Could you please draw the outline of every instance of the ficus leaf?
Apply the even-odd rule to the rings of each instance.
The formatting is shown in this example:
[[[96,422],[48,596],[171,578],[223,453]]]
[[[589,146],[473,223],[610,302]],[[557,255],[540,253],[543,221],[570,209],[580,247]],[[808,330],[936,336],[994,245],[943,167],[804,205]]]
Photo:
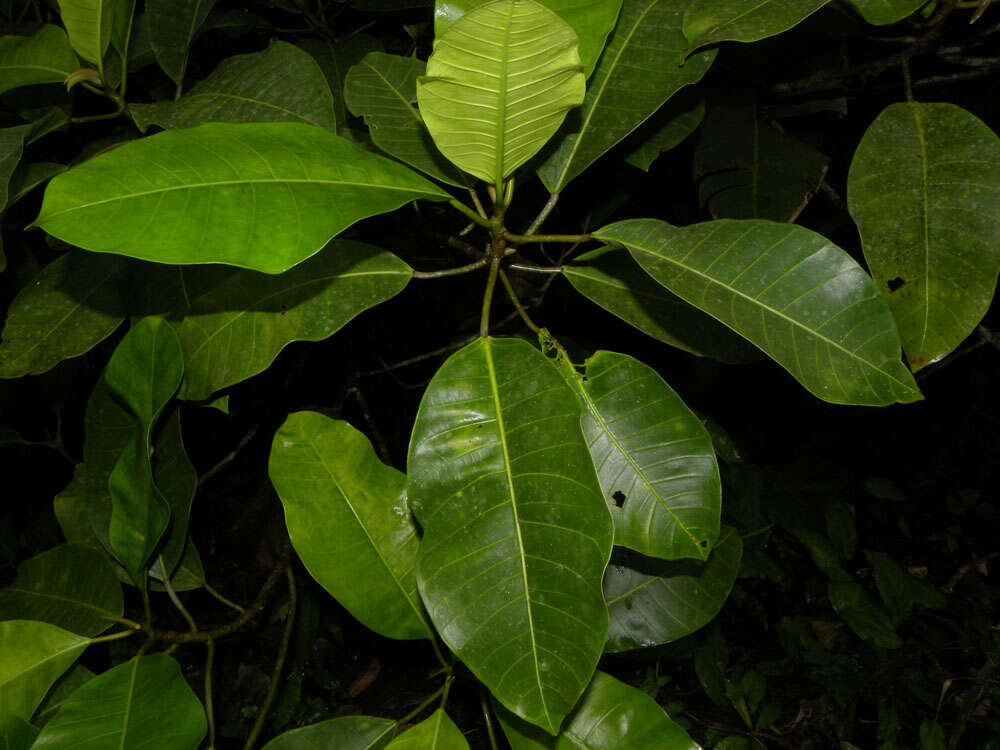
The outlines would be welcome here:
[[[0,93],[23,86],[50,83],[62,83],[65,78],[81,66],[63,28],[53,25],[44,25],[31,36],[7,35],[0,37]]]
[[[462,733],[448,716],[443,709],[438,709],[429,717],[397,737],[387,746],[387,750],[468,750],[469,745]]]
[[[163,70],[179,86],[182,82],[187,64],[189,48],[200,28],[217,0],[146,0],[146,15],[150,43],[157,62]]]
[[[66,29],[70,43],[82,58],[94,64],[103,76],[103,59],[110,42],[113,23],[116,0],[58,0],[61,18]]]
[[[927,0],[847,0],[857,10],[868,23],[875,25],[886,25],[898,22],[914,14],[923,6],[927,4]]]
[[[0,621],[0,641],[3,645],[0,655],[0,717],[11,715],[22,717],[30,717],[51,686],[70,666],[88,645],[90,639],[72,633],[49,623],[25,620]]]
[[[689,4],[684,17],[683,32],[690,44],[689,51],[693,51],[707,45],[725,41],[752,42],[782,33],[793,27],[831,1],[829,0],[698,0]]]
[[[366,716],[346,716],[317,723],[285,732],[264,745],[263,750],[301,750],[306,747],[322,748],[332,750],[381,750],[392,740],[396,722],[382,718]]]

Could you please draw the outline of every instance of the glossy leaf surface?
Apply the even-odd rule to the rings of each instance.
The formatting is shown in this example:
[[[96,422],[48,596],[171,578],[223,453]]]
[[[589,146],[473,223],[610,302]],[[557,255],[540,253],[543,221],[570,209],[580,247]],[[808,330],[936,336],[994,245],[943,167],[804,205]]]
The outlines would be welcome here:
[[[418,595],[415,571],[418,541],[406,502],[406,476],[380,462],[369,440],[345,421],[334,420],[312,411],[291,414],[275,435],[268,471],[284,508],[286,525],[294,548],[313,577],[356,618],[372,630],[388,637],[406,639],[430,637]]]
[[[715,52],[700,53],[684,61],[683,54],[687,44],[681,31],[682,15],[689,0],[624,0],[617,24],[608,41],[607,46],[589,82],[582,107],[567,118],[538,172],[545,186],[552,192],[558,192],[605,152],[624,138],[684,86],[697,82],[707,71],[714,59]]]
[[[574,30],[556,14],[532,0],[494,0],[466,14],[435,40],[434,51],[428,61],[426,75],[416,84],[420,111],[438,149],[458,167],[491,184],[497,184],[534,155],[558,129],[569,110],[583,102],[585,83]]]
[[[175,271],[188,289],[190,304],[177,328],[184,352],[185,376],[181,397],[194,400],[206,399],[216,391],[264,371],[288,342],[305,340],[316,341],[327,338],[360,313],[397,295],[411,279],[412,270],[394,255],[365,244],[346,240],[334,240],[318,255],[278,277],[253,271],[218,268]]]
[[[5,750],[29,750],[38,734],[39,729],[18,716],[11,714],[0,716],[0,746]]]
[[[648,335],[662,342],[700,356],[705,356],[731,363],[751,362],[762,358],[760,351],[709,315],[690,305],[653,280],[623,248],[605,247],[584,254],[563,266],[563,274],[576,290],[601,307]]]
[[[74,634],[48,623],[23,620],[0,622],[0,641],[3,645],[0,655],[0,717],[10,715],[22,717],[30,717],[52,685],[69,667],[88,645],[88,638]]]
[[[447,199],[446,193],[407,168],[370,153],[322,129],[295,123],[261,124],[210,124],[190,129],[163,132],[109,151],[53,179],[46,191],[41,213],[35,223],[54,236],[89,250],[111,252],[164,263],[224,263],[277,274],[318,252],[333,236],[362,218],[395,209],[414,199]]]
[[[176,84],[181,84],[187,64],[189,48],[199,29],[204,22],[216,0],[149,0],[146,4],[146,18],[152,50],[159,65]]]
[[[544,0],[541,4],[554,12],[572,27],[578,38],[579,53],[587,77],[591,74],[604,48],[607,37],[614,27],[621,5],[621,0]],[[471,10],[484,4],[487,0],[439,0],[435,3],[434,16],[434,31],[436,37],[440,37],[452,23]]]
[[[659,283],[740,333],[785,368],[816,396],[829,402],[875,406],[921,399],[913,378],[899,358],[899,339],[892,319],[871,279],[849,255],[821,235],[800,227],[761,221],[718,220],[678,229],[658,220],[638,219],[612,224],[593,233],[599,239],[624,244],[643,268]]]
[[[831,1],[829,0],[698,0],[689,5],[684,17],[683,30],[692,50],[708,45],[724,41],[752,42],[779,34],[790,29]]]
[[[355,116],[364,118],[373,141],[380,149],[415,168],[447,183],[459,186],[471,184],[471,180],[460,172],[443,156],[435,145],[416,107],[416,80],[425,73],[426,64],[422,60],[374,51],[367,54],[362,61],[350,68],[344,82],[344,97],[347,106]]]
[[[897,103],[884,110],[866,132],[851,163],[848,186],[849,209],[860,230],[865,256],[877,285],[896,320],[910,366],[914,371],[947,355],[969,335],[991,305],[1000,271],[1000,138],[972,114],[952,104]]]
[[[227,58],[205,79],[199,82],[179,100],[148,104],[131,104],[130,109],[137,126],[144,132],[154,124],[166,129],[188,128],[212,122],[242,123],[253,122],[299,122],[335,131],[336,127],[332,96],[325,77],[317,62],[307,53],[286,42],[275,41],[264,51]]]
[[[553,735],[588,683],[606,636],[607,613],[599,583],[611,549],[613,528],[580,427],[580,403],[577,395],[542,354],[521,339],[480,339],[451,356],[438,371],[424,394],[411,438],[408,466],[408,497],[424,533],[417,570],[420,593],[443,640],[506,707]]]
[[[103,59],[110,42],[116,0],[58,0],[60,15],[71,45],[83,59],[95,64],[99,71],[103,71]]]
[[[348,716],[333,719],[285,732],[264,745],[263,750],[382,750],[391,740],[397,723],[387,719],[365,716]]]
[[[438,709],[429,717],[397,737],[386,747],[390,750],[468,750],[469,746],[464,736],[454,723],[447,715],[443,709]]]
[[[925,0],[847,0],[857,10],[868,23],[875,25],[886,25],[898,22],[908,17],[927,4]]]
[[[634,144],[626,157],[627,162],[643,170],[648,172],[654,161],[663,153],[675,148],[688,138],[703,121],[705,113],[705,100],[699,96],[681,94],[671,99],[656,113],[644,122],[640,128],[632,133],[629,142]]]
[[[43,268],[31,283],[24,287],[11,303],[0,339],[0,378],[12,378],[46,372],[62,361],[85,353],[116,330],[126,313],[121,286],[120,259],[76,250],[71,250]]]
[[[84,744],[92,750],[136,750],[140,748],[159,747],[175,750],[196,750],[208,730],[204,710],[186,682],[176,661],[162,653],[132,659],[97,676],[75,691],[42,730],[34,747],[47,750],[67,750]]]
[[[615,526],[615,543],[652,557],[706,559],[719,531],[721,507],[721,484],[711,439],[701,422],[653,369],[631,356],[601,350],[587,360],[583,376],[571,375],[584,401],[583,431]]]
[[[19,565],[15,580],[0,591],[0,620],[35,620],[50,623],[76,634],[90,636],[96,635],[106,630],[113,622],[108,617],[121,617],[123,610],[123,599],[121,586],[105,554],[92,548],[80,545],[64,544],[26,560]]]
[[[63,29],[54,25],[44,25],[31,36],[8,35],[0,37],[0,93],[17,87],[47,83],[60,83],[71,73],[81,66]]]
[[[707,562],[700,564],[688,561],[667,563],[646,558],[630,557],[626,565],[610,565],[605,573],[604,588],[610,620],[607,652],[620,652],[670,643],[693,633],[714,619],[726,601],[739,572],[742,555],[742,540],[734,529],[728,528],[723,530]]]
[[[672,720],[654,700],[641,690],[625,684],[602,672],[598,671],[575,709],[568,719],[558,737],[549,737],[503,710],[498,712],[498,719],[513,750],[605,750],[612,747],[618,750],[700,750],[683,729]]]

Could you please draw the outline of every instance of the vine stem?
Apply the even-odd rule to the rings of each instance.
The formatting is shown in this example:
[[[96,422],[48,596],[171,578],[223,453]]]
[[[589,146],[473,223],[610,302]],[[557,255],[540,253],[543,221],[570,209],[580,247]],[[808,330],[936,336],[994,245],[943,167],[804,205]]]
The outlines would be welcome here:
[[[489,320],[493,294],[498,274],[500,273],[500,257],[494,256],[490,264],[490,270],[484,295],[480,325],[480,336],[484,338],[488,336],[489,332]]]

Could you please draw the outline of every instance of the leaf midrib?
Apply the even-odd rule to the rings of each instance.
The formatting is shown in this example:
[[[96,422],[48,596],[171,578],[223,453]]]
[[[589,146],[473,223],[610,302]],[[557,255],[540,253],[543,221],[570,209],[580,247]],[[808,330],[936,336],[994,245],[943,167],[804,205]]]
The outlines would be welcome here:
[[[924,319],[921,332],[919,351],[923,351],[929,331],[930,289],[930,254],[929,221],[928,168],[928,160],[925,134],[918,104],[911,104],[921,155],[921,170],[922,222],[924,246]],[[909,352],[909,356],[916,356],[917,352]]]

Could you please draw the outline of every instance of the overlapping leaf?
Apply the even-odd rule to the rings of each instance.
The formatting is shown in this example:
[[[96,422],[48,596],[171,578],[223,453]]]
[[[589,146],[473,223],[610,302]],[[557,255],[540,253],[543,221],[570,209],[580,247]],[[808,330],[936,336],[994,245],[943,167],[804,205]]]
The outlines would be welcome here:
[[[566,119],[538,171],[545,186],[552,192],[558,192],[604,153],[628,135],[684,86],[697,82],[706,72],[714,59],[715,52],[700,53],[684,61],[683,54],[687,44],[681,32],[681,20],[688,0],[625,0],[615,29],[589,83],[583,105]]]
[[[501,709],[497,715],[512,750],[605,750],[609,748],[620,750],[700,750],[683,729],[670,718],[653,698],[642,691],[625,684],[598,670],[558,737],[550,737]]]
[[[317,62],[309,54],[286,42],[274,41],[265,51],[227,58],[205,79],[197,84],[179,100],[149,104],[131,104],[130,109],[137,126],[144,132],[154,124],[166,129],[188,128],[212,122],[244,123],[251,122],[299,122],[335,131],[336,125],[332,96],[325,77]]]
[[[9,714],[0,717],[0,746],[7,750],[29,750],[38,734],[39,729],[16,715]]]
[[[347,122],[348,116],[344,100],[344,82],[351,67],[359,63],[367,53],[382,49],[382,42],[375,37],[358,32],[334,43],[327,40],[315,39],[303,39],[298,46],[308,52],[317,62],[324,73],[333,96],[336,123],[341,127]]]
[[[908,17],[927,4],[926,0],[847,0],[851,5],[855,7],[868,23],[875,25],[886,25],[898,22]]]
[[[49,623],[24,620],[0,621],[0,643],[4,644],[0,652],[0,717],[11,715],[22,717],[30,717],[52,685],[69,667],[88,645],[89,639],[69,632]]]
[[[683,95],[693,89],[688,89],[670,100],[631,135],[628,144],[634,144],[626,157],[627,162],[647,172],[659,155],[678,146],[692,134],[702,122],[705,114],[705,100],[697,95]]]
[[[146,18],[152,50],[160,66],[174,82],[181,85],[187,63],[190,46],[216,0],[149,0],[146,4]]]
[[[891,615],[864,587],[853,581],[840,581],[830,579],[828,583],[828,596],[835,611],[860,638],[871,641],[878,648],[892,649],[902,647],[903,642],[896,632]]]
[[[55,713],[72,693],[95,676],[94,672],[81,664],[77,663],[59,678],[48,693],[31,719],[38,727],[42,727]]]
[[[160,747],[175,750],[196,750],[207,732],[207,724],[204,709],[186,682],[176,661],[162,653],[132,659],[97,676],[75,691],[42,730],[34,747],[47,750],[68,750],[84,744],[92,750],[137,750],[144,747]]]
[[[456,169],[437,149],[416,108],[416,81],[424,74],[426,66],[422,60],[374,51],[367,54],[361,62],[350,68],[344,82],[344,96],[347,106],[354,115],[365,119],[373,142],[385,152],[423,172],[452,185],[462,186],[471,184],[471,180]]]
[[[670,643],[691,634],[715,618],[725,602],[739,573],[742,555],[742,542],[738,533],[731,527],[723,530],[706,564],[697,564],[690,561],[669,563],[631,556],[625,565],[610,565],[605,573],[604,590],[608,606],[610,622],[606,652],[618,652]]]
[[[434,51],[428,61],[426,75],[418,81],[417,90],[420,112],[439,150],[458,167],[495,186],[534,155],[558,129],[569,110],[583,102],[585,83],[574,30],[556,14],[532,0],[493,0],[465,14],[435,41]]]
[[[874,406],[919,400],[922,395],[899,356],[899,338],[892,318],[871,279],[849,255],[821,235],[800,227],[761,221],[718,220],[678,229],[658,220],[638,219],[615,223],[593,233],[596,238],[625,245],[637,261],[659,283],[743,335],[786,369],[817,397],[831,402]]]
[[[580,427],[580,399],[543,355],[523,340],[482,338],[451,356],[439,370],[425,392],[411,438],[408,466],[408,495],[424,533],[417,572],[421,596],[443,640],[506,707],[554,735],[586,686],[606,638],[607,613],[599,583],[611,549],[613,528]]]
[[[274,436],[268,472],[283,504],[289,535],[296,552],[314,578],[357,619],[376,632],[389,637],[405,639],[432,637],[420,604],[415,572],[418,542],[406,502],[406,476],[380,462],[367,438],[345,422],[332,420],[316,412],[301,412],[291,415]]]
[[[267,743],[261,750],[301,750],[307,748],[338,750],[381,750],[391,741],[397,722],[382,718],[365,716],[348,716],[329,720],[285,732]]]
[[[79,62],[63,29],[54,25],[44,25],[31,36],[21,36],[9,35],[0,37],[0,93],[21,86],[49,83],[60,83],[71,73],[79,67]]]
[[[697,0],[689,5],[684,17],[683,31],[692,51],[704,46],[724,41],[752,42],[782,33],[793,27],[831,1],[829,0]]]
[[[110,43],[116,0],[58,0],[61,18],[66,29],[69,40],[72,46],[83,59],[95,64],[102,73],[104,55]]]
[[[469,745],[462,733],[448,716],[443,709],[438,709],[429,717],[405,732],[394,740],[387,746],[388,750],[468,750]]]
[[[970,113],[954,105],[910,102],[890,105],[866,131],[851,165],[848,186],[848,207],[860,230],[865,257],[878,287],[895,318],[910,366],[914,371],[949,354],[975,327],[991,305],[1000,271],[1000,139],[990,128]]]
[[[50,181],[36,225],[58,238],[89,250],[111,252],[164,263],[223,263],[278,274],[319,251],[334,235],[362,218],[394,209],[414,199],[447,200],[448,194],[407,168],[364,150],[322,129],[296,123],[263,123],[259,124],[210,124],[184,130],[168,131],[127,144],[92,159]]]

